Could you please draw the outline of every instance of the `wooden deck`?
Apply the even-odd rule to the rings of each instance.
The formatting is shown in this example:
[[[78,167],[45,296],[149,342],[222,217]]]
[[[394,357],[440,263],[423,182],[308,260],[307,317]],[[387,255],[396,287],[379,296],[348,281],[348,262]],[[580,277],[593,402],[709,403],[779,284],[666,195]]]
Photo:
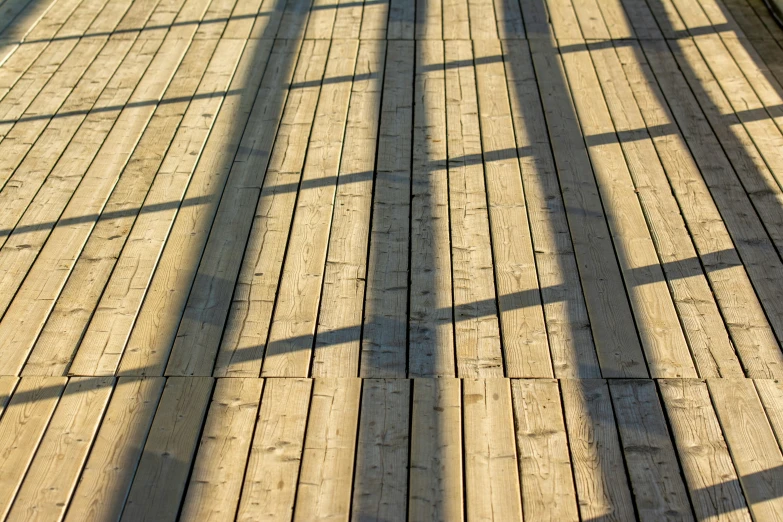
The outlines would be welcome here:
[[[0,520],[138,521],[522,521],[584,522],[688,520],[783,521],[783,31],[758,0],[0,0]]]

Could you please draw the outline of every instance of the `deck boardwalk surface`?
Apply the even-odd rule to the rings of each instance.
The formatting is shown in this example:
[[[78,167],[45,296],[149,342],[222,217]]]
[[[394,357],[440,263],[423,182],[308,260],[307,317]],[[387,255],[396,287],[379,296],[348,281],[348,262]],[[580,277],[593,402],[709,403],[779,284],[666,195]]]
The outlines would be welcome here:
[[[0,520],[429,521],[783,521],[783,33],[760,0],[0,0]]]

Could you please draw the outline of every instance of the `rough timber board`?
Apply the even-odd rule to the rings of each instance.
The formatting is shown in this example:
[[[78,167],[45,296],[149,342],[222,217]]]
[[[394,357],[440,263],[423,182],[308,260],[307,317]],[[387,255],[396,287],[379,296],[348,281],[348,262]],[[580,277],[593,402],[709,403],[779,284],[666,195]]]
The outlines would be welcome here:
[[[776,379],[783,377],[783,155],[783,34],[758,0],[0,0],[0,512],[10,520],[501,520],[777,520],[783,496],[783,393]]]

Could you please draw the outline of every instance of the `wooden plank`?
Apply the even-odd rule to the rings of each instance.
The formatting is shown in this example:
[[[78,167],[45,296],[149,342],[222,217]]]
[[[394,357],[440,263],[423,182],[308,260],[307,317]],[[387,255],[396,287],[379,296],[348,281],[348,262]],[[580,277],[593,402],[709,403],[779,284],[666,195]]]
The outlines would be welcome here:
[[[499,322],[482,152],[474,66],[466,43],[447,41],[446,54],[449,65],[445,73],[446,84],[447,136],[452,268],[457,374],[461,377],[488,375],[502,375],[503,369]]]
[[[234,520],[239,502],[245,470],[264,383],[263,379],[219,379],[215,388],[187,491],[179,518],[183,520]]]
[[[613,123],[602,96],[601,88],[586,47],[577,42],[570,42],[574,50],[562,56],[593,169],[617,255],[645,353],[649,372],[654,377],[693,377],[697,375],[664,275],[621,148],[617,140]]]
[[[108,38],[103,35],[93,38],[76,39],[68,35],[80,36],[86,32],[106,4],[106,0],[85,0],[78,5],[73,14],[60,21],[43,21],[43,25],[38,25],[37,30],[52,22],[53,27],[43,39],[47,40],[56,34],[49,46],[43,52],[21,80],[0,103],[0,111],[2,122],[0,126],[0,140],[8,136],[10,129],[18,127],[41,126],[42,120],[17,122],[29,107],[35,115],[52,114],[62,102],[105,43]],[[112,10],[107,10],[106,16],[110,21],[109,27],[116,25],[119,19]],[[64,7],[69,2],[59,2],[58,6]],[[24,90],[18,90],[26,86]]]
[[[118,371],[122,374],[162,374],[170,352],[197,268],[196,259],[200,259],[216,214],[218,205],[236,154],[242,143],[244,129],[248,121],[252,128],[269,132],[270,122],[264,120],[266,111],[272,111],[272,117],[279,117],[286,91],[279,88],[281,83],[290,83],[299,46],[297,42],[280,41],[274,46],[267,40],[250,47],[243,58],[242,73],[235,76],[230,89],[237,93],[225,101],[185,196],[186,200],[197,201],[201,204],[184,207],[179,211],[143,302],[136,301],[137,317]],[[263,159],[260,154],[249,156],[243,155],[241,165],[253,168],[256,158]],[[255,100],[264,100],[252,114],[251,112]],[[253,141],[245,141],[245,147]]]
[[[213,386],[213,379],[206,377],[178,378],[174,377],[168,379],[145,445],[122,515],[122,521],[154,520],[159,521],[176,519],[206,412]]]
[[[93,233],[94,242],[85,247],[83,258],[91,260],[88,281],[94,281],[103,291],[98,302],[94,297],[87,303],[64,301],[68,305],[81,309],[94,310],[88,326],[81,322],[75,331],[84,335],[70,371],[77,374],[114,374],[120,361],[130,330],[128,323],[133,317],[124,306],[138,301],[149,283],[153,271],[187,188],[243,49],[244,42],[228,38],[215,48],[216,40],[197,40],[191,47],[194,57],[202,56],[202,64],[180,69],[190,72],[168,90],[174,99],[181,99],[185,102],[177,108],[174,103],[163,105],[153,118],[131,159],[131,169],[126,169],[115,190],[116,200],[108,203],[105,215],[119,218],[103,220]],[[83,289],[91,286],[76,279],[74,273],[68,282]],[[211,63],[203,58],[213,53]]]
[[[675,123],[673,114],[659,102],[663,97],[638,45],[634,44],[627,47],[617,47],[616,50],[669,181],[711,287],[743,366],[751,377],[774,375],[779,367],[780,356],[777,343],[726,227],[697,165]]]
[[[464,39],[470,34],[469,17],[468,0],[443,0],[443,6],[442,14],[443,18],[443,38],[446,40],[455,40]]]
[[[60,180],[73,186],[78,184],[121,111],[122,106],[126,103],[136,85],[160,46],[161,40],[136,42],[96,103],[98,110],[86,116],[84,124],[74,136],[65,152],[50,175],[52,181]],[[47,223],[46,217],[51,210],[55,215],[49,220],[58,219],[61,209],[50,203],[46,197],[40,203],[35,201],[22,219],[6,245],[6,252],[19,245],[28,245],[34,254],[44,246],[54,222]],[[0,323],[4,344],[14,345],[14,337],[23,343],[31,342],[39,332],[36,328],[19,328],[18,320],[33,322],[42,318],[31,310],[16,314],[17,309],[25,310],[23,304],[33,304],[40,299],[46,306],[46,296],[39,287],[30,293],[34,295],[34,301],[23,301],[28,288],[45,282],[48,278],[42,277],[22,286],[6,315],[7,321]],[[64,374],[64,369],[59,370],[71,360],[72,353],[65,355],[65,361],[53,356],[45,359],[44,366],[53,366],[52,373]],[[13,263],[15,257],[0,250],[0,258],[7,257],[6,263]],[[67,204],[69,195],[67,190],[63,195],[61,204]],[[65,274],[48,274],[53,277],[62,279]],[[30,153],[35,157],[37,147]],[[40,147],[46,149],[42,140]],[[59,183],[52,188],[59,188]]]
[[[173,375],[188,374],[207,375],[212,373],[216,356],[242,259],[241,253],[247,248],[251,253],[246,255],[245,272],[250,261],[276,262],[263,256],[253,256],[253,238],[264,237],[261,246],[267,247],[266,239],[278,247],[278,252],[281,257],[285,246],[260,232],[250,232],[251,224],[264,223],[267,215],[276,231],[287,238],[291,209],[295,200],[295,191],[285,190],[285,186],[298,182],[306,149],[306,137],[309,133],[329,44],[325,41],[309,41],[304,44],[293,82],[302,87],[292,90],[286,107],[301,107],[301,116],[297,109],[284,112],[278,136],[282,136],[270,159],[266,152],[271,144],[281,108],[274,106],[275,98],[270,99],[270,118],[272,126],[255,130],[248,135],[257,137],[248,154],[258,154],[262,162],[258,171],[249,170],[247,163],[232,171],[228,189],[224,195],[193,285],[172,350],[172,354],[166,372]],[[266,171],[267,159],[270,163],[268,179],[257,173]],[[263,184],[264,188],[259,202],[257,189]],[[286,145],[298,139],[298,143],[286,150]],[[255,210],[257,218],[251,218]],[[300,119],[306,124],[299,126]],[[212,283],[215,278],[220,284]]]
[[[744,0],[724,0],[722,3],[734,21],[741,29],[740,36],[753,35],[754,38],[763,39],[773,39],[771,35],[761,20],[756,14],[751,6]]]
[[[783,41],[783,29],[780,28],[779,23],[773,16],[769,8],[762,1],[754,0],[748,0],[748,2],[770,32],[773,39],[779,42]]]
[[[375,2],[371,0],[365,3],[363,11],[360,38],[362,40],[386,40],[386,35],[390,2]]]
[[[266,37],[272,37],[276,34],[277,38],[287,39],[296,41],[304,37],[304,33],[306,28],[310,11],[313,1],[311,0],[294,0],[289,4],[287,3],[278,27],[267,26],[268,30],[264,31]]]
[[[551,39],[553,36],[553,27],[551,23],[548,6],[546,1],[538,0],[521,0],[520,5],[524,21],[526,34],[529,39]],[[524,47],[527,48],[527,43]]]
[[[335,38],[346,39],[359,39],[364,5],[358,0],[338,0],[337,12],[334,24],[333,34]]]
[[[97,378],[82,377],[71,379],[65,389],[15,500],[6,520],[60,520],[64,514],[79,477],[113,389],[115,379],[111,377]]]
[[[4,63],[14,52],[20,49],[22,40],[37,42],[51,42],[79,5],[82,0],[73,0],[59,1],[54,9],[55,2],[50,1],[36,2],[27,2],[23,0],[15,0],[5,6],[4,15],[0,21],[0,64]]]
[[[721,88],[730,107],[734,111],[764,160],[772,175],[779,186],[783,177],[783,154],[780,150],[783,139],[783,108],[780,94],[769,92],[770,83],[758,77],[758,67],[753,64],[745,64],[746,73],[739,64],[728,48],[728,42],[734,42],[734,53],[741,57],[736,38],[722,38],[717,35],[702,35],[693,40]],[[767,86],[766,94],[762,89]],[[747,57],[746,62],[751,58]]]
[[[609,386],[626,463],[635,499],[639,519],[644,521],[675,520],[694,520],[686,488],[681,478],[680,469],[654,382],[633,380],[611,380]]]
[[[561,380],[561,390],[580,512],[583,519],[592,520],[634,520],[635,516],[629,485],[626,480],[622,454],[608,389],[605,380]]]
[[[523,509],[524,519],[539,521],[569,521],[576,522],[579,518],[566,433],[557,380],[511,380],[520,479],[522,486]]]
[[[49,123],[61,109],[63,103],[76,97],[74,90],[78,85],[83,89],[92,81],[96,81],[96,85],[90,88],[83,94],[86,98],[85,108],[89,109],[100,93],[132,42],[124,42],[124,46],[117,48],[116,44],[112,46],[114,52],[120,56],[108,57],[104,48],[108,39],[104,37],[83,38],[57,69],[26,106],[22,106],[5,118],[0,129],[0,150],[2,154],[0,162],[0,184],[6,185],[14,171]],[[4,206],[8,205],[16,199],[12,194],[22,188],[12,183],[4,187],[0,194],[4,199]],[[16,222],[9,223],[9,210],[0,216],[0,222],[4,229]],[[34,176],[30,184],[36,189],[40,184]],[[15,205],[20,205],[25,200],[22,196]],[[70,110],[63,107],[62,116]],[[104,63],[100,65],[94,61],[100,61],[101,56]],[[4,239],[8,232],[4,232],[0,238]],[[18,218],[18,209],[14,215]]]
[[[160,99],[190,41],[173,39],[166,41],[129,100],[129,106],[122,111],[115,126],[106,138],[61,217],[62,226],[56,228],[36,259],[37,249],[10,250],[7,256],[0,255],[0,293],[5,299],[0,299],[0,309],[6,309],[14,292],[21,285],[28,268],[33,263],[28,284],[38,284],[50,277],[60,278],[71,269],[88,238],[128,159],[135,147],[155,108],[155,104],[136,102]],[[2,367],[7,370],[21,365],[29,352],[20,350],[14,357],[4,358]]]
[[[495,14],[497,21],[497,32],[500,39],[526,39],[526,33],[524,27],[524,22],[519,2],[514,0],[494,0]]]
[[[26,472],[67,382],[67,378],[25,377],[20,380],[0,422],[0,496],[0,515],[5,519]]]
[[[783,387],[779,381],[764,379],[758,379],[754,381],[760,399],[765,409],[766,415],[778,441],[779,446],[783,449],[783,410],[780,406],[783,402]]]
[[[120,354],[107,355],[116,345],[111,342],[111,322],[105,319],[107,312],[123,314],[112,307],[119,286],[127,292],[142,285],[144,265],[132,255],[142,249],[153,254],[155,231],[150,231],[149,222],[163,219],[176,211],[175,204],[181,198],[212,119],[204,115],[216,110],[223,98],[218,96],[195,100],[189,107],[191,96],[203,97],[206,89],[225,89],[242,45],[223,45],[212,62],[220,63],[216,82],[214,68],[201,80],[208,62],[202,58],[215,52],[216,39],[194,42],[165,95],[167,99],[180,101],[160,105],[156,110],[124,169],[67,281],[50,278],[51,297],[45,300],[39,291],[33,299],[29,294],[19,294],[10,310],[16,310],[17,321],[28,326],[24,335],[17,335],[13,340],[20,347],[37,345],[25,367],[24,374],[65,372],[75,352],[78,363],[70,368],[76,375],[113,374]],[[194,114],[198,114],[204,131],[192,133]],[[105,334],[101,347],[95,346],[96,330]],[[68,190],[59,198],[67,202]],[[128,258],[137,262],[129,268]],[[187,113],[191,122],[182,120]],[[183,166],[176,160],[184,157]]]
[[[553,37],[559,40],[577,40],[582,38],[582,33],[574,6],[572,2],[539,0],[533,0],[539,3],[544,3],[549,14],[549,23],[551,24],[552,30],[544,34],[539,35],[541,41],[539,45],[544,46],[545,42],[554,43]],[[534,49],[539,50],[535,46]]]
[[[304,35],[305,39],[327,39],[331,38],[335,19],[338,8],[338,0],[313,0],[310,14]]]
[[[741,120],[746,118],[736,114],[720,85],[713,75],[699,50],[692,40],[682,40],[671,46],[674,55],[684,73],[685,78],[693,87],[695,95],[736,174],[738,181],[747,193],[769,236],[779,252],[783,251],[783,221],[778,210],[783,203],[783,193],[773,173],[783,171],[780,153],[776,148],[783,138],[773,122],[768,119],[757,119],[744,125]],[[747,102],[737,100],[742,108],[747,105],[751,111],[759,102],[750,88],[743,89],[744,78],[731,90],[744,91],[743,95],[749,98]],[[771,147],[762,147],[767,141]],[[766,155],[759,151],[768,150]],[[770,135],[769,129],[777,136]]]
[[[489,40],[498,38],[496,17],[492,0],[467,0],[470,26],[470,39],[475,40]],[[464,33],[459,39],[467,39]]]
[[[445,100],[444,58],[443,41],[430,40],[417,43],[416,69],[414,87],[413,163],[411,177],[411,256],[410,267],[409,342],[408,371],[411,376],[454,376],[455,366],[452,297],[452,264],[450,252],[449,191],[447,165],[447,142]]]
[[[356,460],[353,483],[353,496],[351,520],[357,522],[367,520],[401,521],[406,519],[406,500],[408,489],[410,395],[410,381],[406,379],[364,379],[362,383],[362,400],[359,427]]]
[[[25,111],[67,58],[76,45],[74,40],[65,40],[52,43],[35,61],[0,102],[0,139],[4,139]]]
[[[706,385],[702,381],[690,380],[659,380],[658,385],[663,399],[682,468],[688,487],[692,504],[698,520],[751,521],[736,473],[719,425],[711,404]]]
[[[313,377],[358,377],[362,319],[374,170],[386,49],[386,43],[382,40],[361,41],[349,107],[340,170],[338,176],[323,283],[312,369]]]
[[[297,482],[300,466],[313,381],[306,379],[268,379],[266,383],[248,463],[237,517],[237,521],[288,521],[292,519]]]
[[[515,152],[516,144],[503,62],[492,58],[502,56],[500,41],[474,42],[480,123],[495,272],[495,279],[498,296],[501,332],[506,375],[510,377],[553,377],[534,255],[519,162]]]
[[[231,17],[235,5],[239,3],[237,0],[214,0],[210,3],[206,12],[203,17],[203,22],[199,24],[197,31],[193,36],[194,40],[207,39],[234,38],[233,34],[224,32],[227,26],[227,22]]]
[[[415,23],[416,10],[415,5],[415,0],[389,0],[389,14],[386,37],[389,40],[397,40],[399,39],[410,40],[414,38]]]
[[[596,378],[601,376],[573,247],[553,156],[528,43],[503,41],[503,52],[517,148],[526,200],[542,302],[554,375],[559,378]]]
[[[415,522],[436,521],[463,521],[464,488],[462,470],[462,421],[460,379],[429,379],[417,378],[414,382],[411,422],[410,485],[408,504],[408,520]]]
[[[774,520],[783,517],[783,456],[752,381],[748,379],[711,379],[707,381],[710,394],[736,469],[753,518],[757,520]]]
[[[13,376],[0,376],[0,420],[11,398],[11,396],[20,378]]]
[[[597,2],[605,24],[611,39],[616,40],[621,39],[636,38],[637,36],[632,25],[630,18],[627,14],[621,0],[598,0]],[[647,36],[642,33],[641,37]]]
[[[438,0],[430,2],[416,2],[415,25],[415,40],[443,40],[443,19],[444,13],[443,11],[442,0]]]
[[[96,47],[104,47],[83,75],[71,85],[60,85],[64,89],[45,88],[39,96],[45,99],[54,99],[56,104],[34,102],[0,145],[0,181],[8,181],[0,194],[3,209],[0,215],[0,247],[4,244],[36,197],[43,185],[47,186],[47,176],[57,162],[84,120],[134,43],[131,39],[114,40],[107,43],[91,38]],[[60,70],[65,74],[81,68],[66,65]],[[44,215],[39,218],[42,224],[52,220],[50,216]],[[52,214],[58,216],[63,206],[54,206]],[[57,73],[50,83],[60,80]],[[75,71],[81,75],[81,70]]]
[[[740,377],[744,375],[731,342],[681,213],[645,124],[614,48],[600,48],[596,45],[590,51],[618,137],[620,142],[658,255],[699,375],[703,377],[725,376]]]
[[[54,0],[41,2],[27,2],[24,0],[15,0],[15,1],[4,3],[2,10],[2,23],[0,23],[0,37],[3,42],[3,51],[0,55],[0,65],[4,62],[8,53],[13,52],[16,48],[15,44],[23,40],[26,35],[36,27],[56,2]]]
[[[587,1],[570,2],[572,5],[578,20],[582,35],[579,39],[583,38],[586,40],[606,40],[610,38],[610,34],[599,7],[597,0],[585,0]],[[567,46],[571,43],[559,36],[558,40],[565,40],[557,43],[563,46]]]
[[[350,512],[351,492],[361,389],[361,380],[354,378],[324,378],[315,380],[298,483],[294,516],[294,521],[347,520]]]
[[[279,24],[280,12],[274,9],[279,6],[282,7],[286,4],[281,1],[280,3],[270,0],[265,1],[261,0],[243,0],[237,2],[230,16],[224,32],[225,36],[230,36],[238,38],[253,38],[253,33],[254,27],[257,23],[259,27],[259,34],[263,34],[263,26],[268,23],[272,24],[276,23],[269,19],[275,18]],[[260,42],[248,42],[256,45]]]
[[[238,279],[243,282],[249,266],[255,267],[252,278],[260,278],[264,287],[271,284],[276,289],[296,198],[295,188],[300,180],[319,91],[329,47],[329,40],[306,40],[302,46],[302,52],[293,80],[295,86],[288,99],[283,115],[267,169],[262,169],[251,179],[247,172],[233,173],[223,197],[192,287],[172,349],[166,372],[170,375],[212,375],[223,330],[231,304],[233,291]],[[265,267],[277,267],[277,275],[266,272]],[[256,141],[256,148],[267,144]],[[262,269],[254,263],[264,263]]]
[[[465,479],[467,516],[468,520],[509,521],[522,521],[522,503],[516,450],[510,385],[508,379],[464,379],[462,389],[465,456]]]
[[[635,33],[639,39],[658,39],[663,38],[663,34],[651,12],[651,8],[644,0],[621,0],[623,5],[624,11],[630,23],[633,27]],[[658,3],[652,3],[653,8],[657,7]]]
[[[308,151],[299,180],[292,176],[282,176],[280,164],[273,161],[269,181],[262,192],[261,198],[267,221],[259,224],[256,233],[263,232],[264,242],[258,258],[264,260],[264,272],[272,277],[282,271],[278,288],[271,280],[264,286],[265,290],[277,290],[277,302],[272,316],[268,343],[263,369],[265,376],[309,376],[310,369],[333,206],[352,83],[350,79],[354,73],[359,41],[339,41],[332,42],[319,100],[309,138],[302,140]],[[298,140],[292,135],[285,152],[286,158],[297,153]],[[265,199],[285,200],[295,198],[297,204],[284,207],[282,202],[268,203]],[[284,260],[280,254],[278,264],[273,266],[271,259],[279,257],[272,252],[284,252],[286,239],[288,255]],[[281,221],[280,234],[272,234],[278,227],[271,223]],[[273,293],[262,295],[263,300],[274,300]],[[286,163],[286,171],[296,168],[290,163]],[[299,186],[298,197],[294,193],[298,182]],[[281,134],[287,130],[281,125]],[[290,213],[294,213],[292,224]],[[285,226],[287,217],[289,226]]]
[[[37,59],[47,46],[49,42],[38,42],[34,43],[27,43],[19,47],[0,67],[0,100],[2,100],[15,84],[24,74],[30,66]],[[0,44],[0,53],[2,53],[2,44]]]
[[[714,215],[719,227],[725,226],[734,242],[726,242],[726,248],[715,252],[716,261],[722,261],[726,264],[710,263],[722,269],[730,267],[740,262],[730,263],[734,247],[766,311],[769,322],[776,332],[783,327],[777,310],[777,291],[770,282],[778,279],[782,267],[776,252],[744,191],[733,173],[730,165],[689,90],[679,69],[666,48],[655,40],[646,40],[641,43],[647,59],[657,78],[674,116],[700,170],[699,176],[707,186],[717,208]],[[756,349],[742,354],[745,367],[757,366],[759,372],[767,374],[780,366],[781,356],[779,349],[760,350]],[[705,203],[700,203],[696,210],[704,210]],[[735,279],[740,284],[741,276]],[[752,321],[758,324],[759,318]]]
[[[543,105],[557,167],[573,243],[602,375],[608,377],[647,377],[647,371],[630,309],[612,244],[601,201],[584,144],[584,140],[571,101],[564,72],[559,57],[548,40],[531,40],[533,61],[541,91]]]
[[[768,113],[774,120],[782,131],[783,129],[783,87],[780,82],[783,78],[783,68],[777,63],[783,55],[783,48],[777,46],[773,47],[771,41],[763,41],[759,43],[754,39],[752,45],[739,38],[722,37],[723,43]],[[771,61],[771,65],[766,63],[765,59]]]
[[[23,39],[26,41],[32,41],[44,39],[51,39],[61,34],[62,28],[72,20],[80,18],[77,14],[91,4],[88,2],[84,2],[80,0],[61,0],[56,3],[37,24],[24,35]],[[95,9],[93,3],[93,8],[89,10]]]
[[[411,179],[413,78],[414,72],[414,44],[407,41],[390,41],[388,45],[384,87],[380,120],[380,134],[378,146],[365,304],[360,377],[404,377],[406,373],[408,316],[409,222]]]
[[[87,461],[69,505],[65,520],[76,522],[84,520],[119,520],[151,426],[165,382],[164,378],[130,378],[122,377],[118,381]]]

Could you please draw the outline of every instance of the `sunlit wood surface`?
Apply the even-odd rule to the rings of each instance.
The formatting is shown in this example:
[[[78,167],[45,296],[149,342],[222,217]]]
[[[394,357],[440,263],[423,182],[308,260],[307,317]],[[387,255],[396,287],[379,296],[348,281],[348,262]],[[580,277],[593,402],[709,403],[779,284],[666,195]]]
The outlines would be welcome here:
[[[0,520],[142,521],[565,521],[783,520],[783,82],[783,33],[760,0],[0,0]]]

